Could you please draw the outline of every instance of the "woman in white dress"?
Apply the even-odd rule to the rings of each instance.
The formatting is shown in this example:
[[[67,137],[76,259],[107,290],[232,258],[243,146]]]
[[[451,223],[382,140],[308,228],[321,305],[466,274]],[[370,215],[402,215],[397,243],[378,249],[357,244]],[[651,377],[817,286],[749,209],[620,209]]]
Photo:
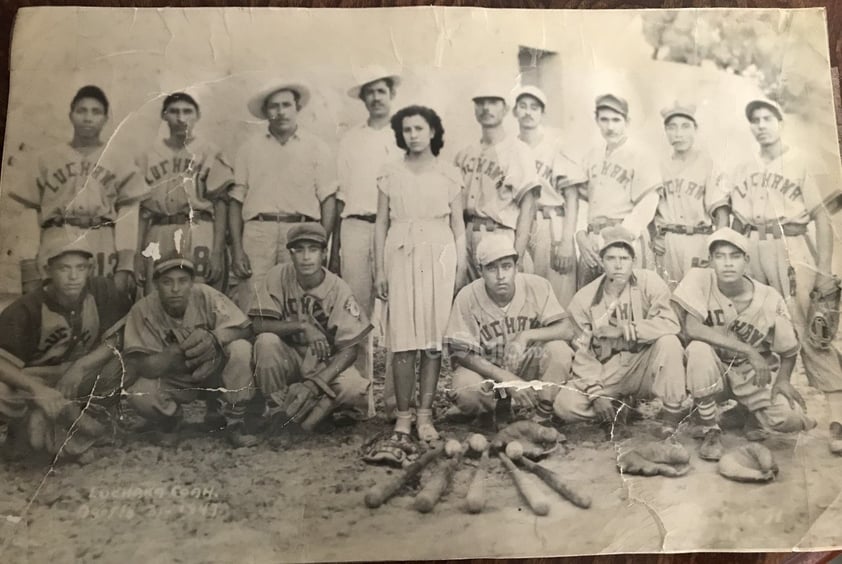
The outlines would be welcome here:
[[[415,391],[416,358],[420,352],[420,397],[416,414],[416,429],[420,440],[433,441],[439,437],[433,423],[432,408],[441,366],[442,344],[457,279],[461,280],[466,263],[464,255],[464,225],[462,213],[461,180],[455,167],[436,158],[442,147],[444,130],[439,117],[431,108],[411,106],[396,112],[391,121],[398,146],[406,151],[405,157],[384,167],[378,179],[379,198],[375,232],[376,295],[388,303],[387,326],[387,347],[393,354],[393,369],[397,408],[396,435],[400,441],[411,433],[410,403]]]

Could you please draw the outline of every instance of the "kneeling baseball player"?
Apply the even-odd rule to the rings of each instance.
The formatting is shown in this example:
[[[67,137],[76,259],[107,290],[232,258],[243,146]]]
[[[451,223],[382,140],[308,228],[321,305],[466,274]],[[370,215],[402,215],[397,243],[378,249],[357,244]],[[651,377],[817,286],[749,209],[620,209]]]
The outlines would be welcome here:
[[[529,413],[535,411],[542,416],[551,415],[553,400],[561,385],[568,380],[573,353],[566,341],[573,339],[573,331],[549,281],[536,275],[517,272],[519,256],[510,238],[502,234],[489,234],[477,244],[476,262],[479,266],[481,278],[464,287],[458,294],[454,302],[445,337],[453,364],[452,384],[455,406],[451,413],[472,416],[493,412],[496,406],[495,387],[507,388],[512,398],[514,408]],[[537,380],[558,385],[528,385]]]
[[[680,421],[682,404],[686,396],[682,346],[678,338],[680,326],[670,302],[670,291],[666,284],[655,272],[634,268],[636,237],[622,226],[607,227],[600,233],[603,243],[598,255],[605,273],[576,293],[570,305],[570,314],[579,335],[573,344],[576,351],[572,368],[575,379],[559,393],[555,400],[554,410],[561,419],[570,422],[588,420],[614,421],[618,411],[617,402],[630,397],[634,399],[659,399],[663,405],[659,416],[667,425],[674,426]]]
[[[272,417],[283,414],[306,430],[312,430],[336,409],[341,408],[358,420],[368,414],[368,388],[371,382],[362,376],[354,366],[360,343],[366,338],[372,327],[346,282],[322,266],[327,246],[327,233],[320,223],[300,223],[289,229],[287,241],[292,263],[279,264],[270,269],[257,293],[254,305],[250,312],[257,337],[254,345],[255,381],[267,404],[267,413]]]
[[[228,437],[234,446],[254,446],[258,439],[246,430],[243,421],[247,404],[254,394],[251,368],[252,346],[249,340],[252,335],[251,325],[248,319],[228,297],[209,286],[195,282],[196,271],[192,261],[174,253],[156,260],[153,271],[155,291],[137,302],[132,308],[126,324],[124,353],[128,378],[128,403],[144,418],[151,421],[165,444],[175,443],[182,416],[182,405],[196,401],[201,395],[224,404],[221,411],[227,419]]]
[[[117,404],[123,367],[116,352],[121,334],[122,322],[131,305],[128,295],[119,291],[111,278],[91,277],[94,254],[85,239],[69,235],[63,240],[54,237],[41,249],[47,281],[11,304],[0,315],[0,388],[0,417],[7,422],[7,442],[4,454],[13,458],[21,457],[33,451],[72,457],[80,456],[107,430],[98,416]]]
[[[699,456],[707,460],[719,460],[723,451],[717,419],[718,411],[716,400],[727,389],[731,396],[751,412],[763,429],[785,432],[796,432],[813,428],[817,423],[805,415],[806,404],[801,396],[791,385],[790,380],[800,346],[784,300],[776,290],[746,276],[749,260],[747,239],[730,228],[721,228],[711,235],[708,242],[712,269],[691,269],[676,289],[672,299],[684,313],[686,334],[689,344],[686,349],[688,387],[694,398],[705,433]]]

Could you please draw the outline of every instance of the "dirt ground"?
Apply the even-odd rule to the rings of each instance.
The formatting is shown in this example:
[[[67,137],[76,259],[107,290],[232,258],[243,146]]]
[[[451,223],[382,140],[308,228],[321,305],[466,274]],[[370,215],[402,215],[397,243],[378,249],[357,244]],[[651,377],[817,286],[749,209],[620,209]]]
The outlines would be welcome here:
[[[231,449],[220,434],[202,429],[203,405],[195,404],[187,412],[190,423],[177,447],[161,447],[141,435],[118,430],[110,445],[95,448],[95,460],[83,466],[72,462],[55,466],[15,463],[0,469],[0,562],[253,562],[443,558],[705,550],[781,550],[842,545],[842,462],[827,451],[827,423],[822,396],[797,380],[819,428],[797,436],[775,436],[765,440],[781,467],[777,481],[763,485],[733,483],[719,476],[715,466],[696,457],[697,442],[683,426],[678,437],[693,454],[690,473],[680,478],[620,476],[616,468],[616,454],[636,442],[653,439],[649,421],[615,426],[613,442],[607,429],[583,425],[561,427],[568,442],[542,462],[593,499],[591,509],[579,509],[530,476],[550,501],[550,515],[536,518],[518,495],[500,462],[492,458],[486,483],[486,509],[479,515],[467,514],[464,499],[476,462],[464,460],[443,498],[430,515],[417,514],[411,506],[419,483],[412,484],[379,509],[369,509],[362,503],[366,489],[399,471],[364,464],[359,453],[368,438],[388,428],[382,419],[328,430],[312,436],[284,431],[255,448]],[[460,439],[479,428],[441,422],[440,429],[446,436]],[[737,446],[746,440],[729,431],[724,438],[726,446]],[[124,412],[121,429],[137,419],[131,412]]]

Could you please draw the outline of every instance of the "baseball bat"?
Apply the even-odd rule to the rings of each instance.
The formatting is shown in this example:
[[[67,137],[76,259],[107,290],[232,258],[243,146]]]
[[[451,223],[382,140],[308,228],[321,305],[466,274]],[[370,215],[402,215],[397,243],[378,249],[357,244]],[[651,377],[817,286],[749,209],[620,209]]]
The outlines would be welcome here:
[[[466,504],[468,512],[474,514],[479,513],[483,510],[485,503],[485,479],[487,471],[486,468],[489,457],[487,448],[482,454],[477,469],[474,474],[466,496]]]
[[[590,496],[580,493],[564,482],[560,476],[554,472],[524,457],[519,460],[519,464],[540,478],[555,491],[575,505],[585,509],[589,508],[591,504]]]
[[[546,499],[536,487],[533,483],[529,482],[525,474],[515,466],[513,462],[502,451],[497,454],[508,471],[520,494],[526,501],[529,506],[534,513],[539,516],[546,516],[549,512],[549,504]]]
[[[444,447],[442,442],[433,449],[426,452],[417,460],[411,464],[400,474],[381,484],[377,484],[369,489],[365,496],[365,504],[370,508],[377,508],[390,498],[411,478],[419,474],[424,467],[443,453]]]
[[[414,508],[421,513],[428,513],[433,509],[443,493],[450,483],[456,468],[460,461],[460,457],[456,456],[451,459],[447,460],[433,477],[426,483],[422,489],[416,496],[414,502]]]

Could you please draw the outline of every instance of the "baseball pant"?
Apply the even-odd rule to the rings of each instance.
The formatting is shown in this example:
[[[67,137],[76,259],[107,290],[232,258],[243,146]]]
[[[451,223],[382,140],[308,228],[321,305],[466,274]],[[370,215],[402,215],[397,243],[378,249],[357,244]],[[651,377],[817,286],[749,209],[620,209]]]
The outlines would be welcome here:
[[[199,399],[201,395],[218,392],[225,405],[224,411],[228,416],[239,417],[245,412],[246,403],[254,394],[251,368],[252,346],[248,340],[236,340],[225,346],[227,361],[222,369],[202,382],[189,382],[190,375],[172,375],[156,379],[140,377],[127,391],[129,404],[145,419],[162,421],[181,416],[181,405],[193,402]]]
[[[142,247],[142,251],[152,242],[158,243],[161,257],[177,251],[186,256],[191,257],[196,269],[196,282],[205,283],[205,276],[209,267],[211,254],[213,250],[213,236],[214,226],[213,221],[198,219],[191,224],[151,225],[148,230]],[[147,258],[146,276],[148,281],[152,279],[152,270],[154,262],[151,258]],[[225,276],[213,286],[218,290],[223,289]]]
[[[114,273],[117,263],[117,255],[115,243],[113,226],[107,225],[94,228],[81,228],[68,225],[58,227],[49,227],[41,230],[40,249],[48,248],[52,239],[58,238],[63,242],[84,238],[94,254],[94,276],[109,276]],[[46,264],[46,257],[41,256],[40,251],[37,260],[43,275]]]
[[[725,394],[732,397],[754,414],[763,428],[781,432],[796,432],[810,429],[815,426],[815,422],[804,414],[798,404],[794,410],[783,396],[771,397],[772,384],[762,387],[753,383],[754,370],[748,362],[725,364],[718,356],[709,344],[698,341],[691,341],[686,349],[687,369],[687,386],[691,394],[697,402]],[[778,358],[770,354],[768,359],[774,382],[779,364]]]
[[[657,266],[657,272],[673,290],[680,283],[690,268],[707,266],[709,262],[709,252],[707,246],[708,235],[700,234],[691,235],[668,232],[665,232],[664,237],[665,255],[655,255],[655,262]]]
[[[574,263],[572,270],[562,274],[552,268],[551,263],[554,242],[560,241],[563,217],[557,216],[547,218],[539,212],[533,225],[533,230],[530,236],[528,249],[533,262],[534,273],[548,280],[551,284],[559,303],[566,309],[576,292],[576,264]]]
[[[538,393],[539,400],[552,402],[561,387],[569,379],[573,355],[572,351],[565,341],[553,341],[530,347],[526,353],[528,359],[518,371],[517,376],[526,381],[538,380],[559,385],[557,386],[542,386]],[[496,403],[493,383],[475,372],[460,365],[452,371],[452,398],[460,412],[470,417],[494,411]]]
[[[373,315],[375,302],[374,285],[374,223],[349,217],[342,219],[340,255],[341,261],[342,277],[348,284],[354,296],[372,323],[376,324]],[[374,334],[372,330],[365,341],[358,345],[358,353],[355,365],[359,373],[373,382],[373,356]],[[387,371],[384,384],[384,402],[388,408],[395,406],[393,378],[390,376],[391,354],[387,352]],[[373,396],[369,401],[371,408],[369,415],[373,417]],[[373,386],[369,389],[373,391]]]
[[[266,274],[273,266],[291,261],[287,247],[287,233],[297,223],[250,220],[245,223],[242,236],[243,248],[249,259],[252,271],[251,278],[235,281],[236,288],[232,290],[232,298],[242,311],[246,312],[250,310],[253,297],[265,278]]]
[[[639,399],[658,398],[662,400],[665,410],[678,412],[686,396],[683,357],[684,350],[677,336],[673,335],[664,335],[640,352],[620,351],[602,364],[602,372],[600,382],[603,387],[600,395],[613,399],[631,396]],[[597,416],[585,391],[590,383],[581,379],[580,367],[574,358],[573,373],[580,378],[572,381],[559,392],[555,399],[553,407],[556,416],[567,422],[594,420]]]
[[[811,345],[806,337],[807,330],[810,293],[814,286],[816,277],[816,263],[806,235],[776,239],[770,237],[761,241],[757,231],[752,231],[749,237],[749,274],[762,283],[772,286],[782,294],[786,302],[801,345],[801,356],[810,385],[826,393],[842,392],[842,359],[839,352],[834,345],[827,349],[820,349]]]
[[[270,398],[278,405],[283,405],[288,386],[320,371],[325,365],[302,355],[278,336],[271,333],[261,333],[256,338],[254,348],[254,375],[256,385],[266,398]],[[340,374],[329,384],[336,396],[333,408],[347,408],[365,416],[368,412],[368,392],[371,382],[360,375],[355,367],[351,366]]]
[[[648,232],[645,231],[634,243],[635,253],[634,264],[634,268],[652,269],[656,268],[654,257],[649,244]],[[577,267],[577,288],[580,289],[599,277],[603,272],[602,266],[590,267],[585,263],[580,252],[580,256]],[[601,239],[598,234],[593,233],[589,233],[589,236],[601,244]]]
[[[468,260],[467,271],[468,281],[472,281],[478,279],[481,275],[480,268],[476,261],[476,250],[479,243],[488,233],[500,233],[506,236],[514,243],[515,237],[515,230],[499,226],[492,230],[488,230],[484,225],[475,230],[469,222],[466,226],[466,243]],[[534,269],[532,259],[528,253],[518,259],[521,271],[527,273],[532,273]],[[457,287],[465,285],[456,280]]]

